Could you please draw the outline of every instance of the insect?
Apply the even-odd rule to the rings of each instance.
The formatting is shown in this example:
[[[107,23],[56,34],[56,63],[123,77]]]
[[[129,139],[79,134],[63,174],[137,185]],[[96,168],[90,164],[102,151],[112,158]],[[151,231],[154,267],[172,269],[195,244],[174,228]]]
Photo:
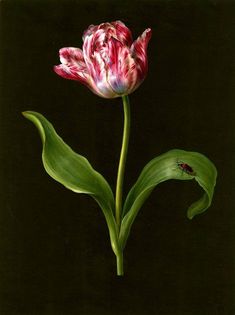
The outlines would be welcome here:
[[[181,161],[177,161],[177,164],[180,169],[184,172],[192,176],[196,176],[196,173],[191,166],[186,163],[185,163]]]

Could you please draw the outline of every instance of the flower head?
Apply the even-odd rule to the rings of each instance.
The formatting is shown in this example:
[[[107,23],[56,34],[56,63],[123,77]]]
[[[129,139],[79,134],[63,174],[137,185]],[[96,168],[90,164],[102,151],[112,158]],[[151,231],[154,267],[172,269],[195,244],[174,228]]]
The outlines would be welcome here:
[[[54,71],[59,75],[65,78],[79,81],[85,85],[98,95],[105,98],[113,98],[129,94],[135,90],[142,82],[146,75],[148,66],[147,53],[147,46],[151,36],[151,29],[147,29],[133,43],[131,31],[120,21],[108,23],[103,23],[99,25],[90,25],[83,35],[83,49],[71,47],[62,48],[59,52],[61,64],[54,67]]]

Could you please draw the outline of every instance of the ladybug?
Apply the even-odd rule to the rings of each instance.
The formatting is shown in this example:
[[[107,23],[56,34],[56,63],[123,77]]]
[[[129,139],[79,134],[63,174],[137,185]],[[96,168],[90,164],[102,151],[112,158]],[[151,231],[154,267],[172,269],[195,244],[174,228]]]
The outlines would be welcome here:
[[[186,163],[182,162],[177,162],[178,167],[184,172],[192,176],[195,176],[196,174],[191,166]]]

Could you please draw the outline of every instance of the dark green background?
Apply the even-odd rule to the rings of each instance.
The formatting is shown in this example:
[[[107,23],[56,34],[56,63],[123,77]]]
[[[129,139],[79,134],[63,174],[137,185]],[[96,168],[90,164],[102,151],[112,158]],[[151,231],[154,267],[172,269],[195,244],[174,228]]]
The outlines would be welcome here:
[[[195,1],[58,1],[6,1],[0,1],[1,15],[1,93],[0,122],[1,142],[0,159],[1,163],[0,218],[0,315],[135,315],[235,315],[235,236],[234,181],[235,145],[234,73],[235,1]],[[194,201],[200,197],[201,191],[194,182],[180,182],[170,181],[160,185],[145,204],[135,222],[125,252],[125,276],[119,279],[115,274],[115,257],[111,250],[107,229],[100,209],[89,197],[73,193],[51,179],[44,171],[41,161],[41,142],[35,127],[21,116],[22,110],[33,110],[41,112],[52,122],[60,135],[77,152],[87,157],[93,166],[105,176],[114,189],[122,132],[122,107],[120,99],[108,100],[97,97],[81,84],[58,77],[52,70],[52,66],[59,63],[58,49],[67,46],[82,47],[82,32],[90,25],[121,19],[129,26],[135,38],[147,27],[152,27],[153,35],[149,45],[149,72],[145,81],[137,91],[131,95],[132,127],[125,185],[125,192],[133,184],[144,165],[155,156],[173,148],[179,148],[203,153],[216,163],[219,174],[213,204],[207,212],[191,221],[186,219],[186,208]]]

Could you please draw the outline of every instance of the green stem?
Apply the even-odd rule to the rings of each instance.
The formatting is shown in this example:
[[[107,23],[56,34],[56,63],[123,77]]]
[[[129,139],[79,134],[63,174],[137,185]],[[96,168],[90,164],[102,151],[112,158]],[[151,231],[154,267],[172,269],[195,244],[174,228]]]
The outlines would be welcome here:
[[[119,253],[116,257],[117,265],[117,275],[119,276],[123,276],[124,272],[123,267],[123,252]]]
[[[130,129],[130,107],[129,100],[128,96],[123,96],[122,98],[123,102],[124,116],[124,123],[123,136],[122,145],[118,170],[116,188],[116,220],[118,228],[120,228],[122,207],[122,198],[123,184],[125,168],[127,154],[128,148]]]

